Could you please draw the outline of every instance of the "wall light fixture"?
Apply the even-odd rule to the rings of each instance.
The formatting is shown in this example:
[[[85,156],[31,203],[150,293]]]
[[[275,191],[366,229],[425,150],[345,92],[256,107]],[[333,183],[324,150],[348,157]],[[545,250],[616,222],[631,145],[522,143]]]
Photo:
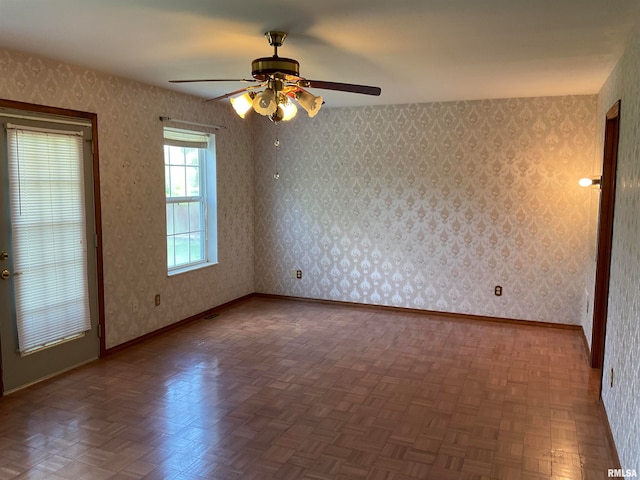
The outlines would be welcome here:
[[[601,184],[601,177],[590,178],[586,177],[585,178],[581,178],[578,183],[580,186],[585,187],[593,186],[599,188]]]

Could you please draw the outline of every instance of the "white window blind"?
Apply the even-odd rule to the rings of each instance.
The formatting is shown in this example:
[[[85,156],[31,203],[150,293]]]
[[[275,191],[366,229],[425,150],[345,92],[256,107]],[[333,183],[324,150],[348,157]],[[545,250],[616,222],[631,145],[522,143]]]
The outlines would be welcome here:
[[[164,133],[165,145],[170,145],[191,148],[202,148],[206,149],[208,147],[209,139],[209,134],[204,133],[189,131],[168,127],[164,127],[163,131]]]
[[[83,138],[81,132],[51,130],[7,124],[7,131],[10,187],[11,225],[14,258],[14,285],[18,331],[19,351],[24,354],[82,335],[91,328],[88,297],[85,210],[83,182]]]

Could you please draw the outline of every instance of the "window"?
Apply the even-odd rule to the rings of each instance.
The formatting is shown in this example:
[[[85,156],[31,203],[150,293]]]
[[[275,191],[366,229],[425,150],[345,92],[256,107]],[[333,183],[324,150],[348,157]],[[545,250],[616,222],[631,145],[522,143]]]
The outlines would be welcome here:
[[[214,136],[210,134],[164,127],[164,150],[167,238],[167,265],[169,274],[179,273],[199,267],[217,263],[216,192],[216,170]]]

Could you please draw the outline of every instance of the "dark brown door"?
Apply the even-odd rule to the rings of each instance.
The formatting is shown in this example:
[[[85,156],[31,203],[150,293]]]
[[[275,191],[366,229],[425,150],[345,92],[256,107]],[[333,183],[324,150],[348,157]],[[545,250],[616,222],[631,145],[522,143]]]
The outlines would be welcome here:
[[[596,368],[603,368],[607,317],[613,226],[619,130],[620,100],[618,100],[606,114],[606,119],[604,143],[603,170],[601,183],[596,270],[593,317],[591,353],[591,367]]]

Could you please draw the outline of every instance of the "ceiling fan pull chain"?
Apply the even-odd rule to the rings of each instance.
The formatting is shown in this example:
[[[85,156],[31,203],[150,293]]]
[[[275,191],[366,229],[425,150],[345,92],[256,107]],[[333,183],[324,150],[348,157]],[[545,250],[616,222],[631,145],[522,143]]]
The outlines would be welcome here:
[[[275,122],[277,123],[274,123],[276,131],[276,137],[274,142],[275,150],[275,168],[274,179],[278,180],[280,176],[278,169],[278,153],[280,144],[279,137],[279,123]]]

